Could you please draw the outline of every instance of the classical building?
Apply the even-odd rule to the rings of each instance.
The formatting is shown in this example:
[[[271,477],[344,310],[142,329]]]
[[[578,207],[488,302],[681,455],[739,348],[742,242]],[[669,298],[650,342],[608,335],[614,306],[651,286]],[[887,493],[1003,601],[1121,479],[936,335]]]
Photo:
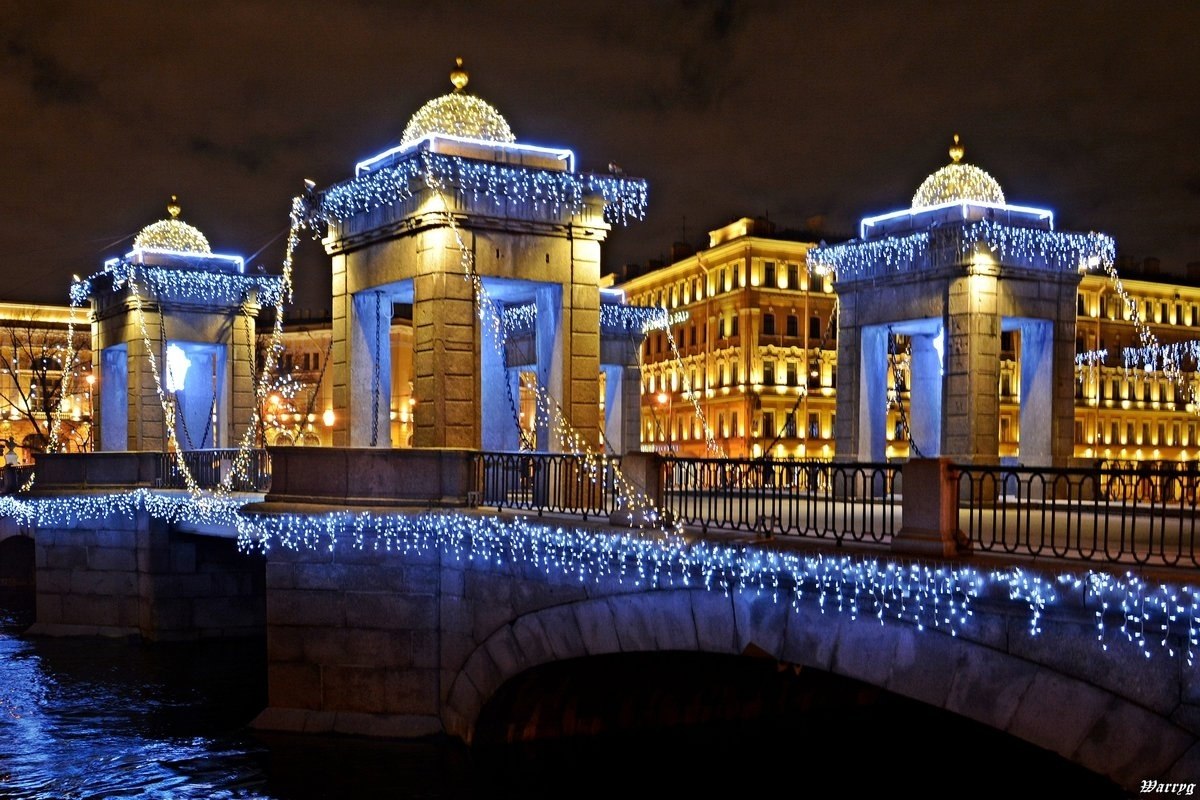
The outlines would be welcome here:
[[[330,365],[332,350],[332,318],[327,310],[294,309],[285,312],[281,338],[282,349],[272,374],[268,375],[263,407],[260,414],[263,430],[262,440],[264,444],[276,446],[331,446],[337,417],[334,408]],[[412,336],[412,322],[398,309],[389,327],[390,365],[388,412],[388,441],[391,447],[412,447],[413,415],[415,404],[411,369]],[[260,334],[258,369],[262,370],[265,347],[269,344],[269,336]]]
[[[1105,247],[1104,236],[1058,233],[1047,210],[1005,205],[999,187],[980,178],[974,189],[1000,194],[967,198],[922,195],[953,188],[950,180],[987,174],[964,163],[956,142],[951,164],[931,176],[907,210],[864,220],[860,238],[831,247],[777,233],[763,220],[741,219],[711,233],[708,248],[616,284],[632,304],[668,309],[672,329],[649,334],[642,350],[642,449],[698,456],[831,458],[838,454],[838,385],[838,286],[849,287],[857,277],[890,288],[911,278],[914,239],[936,229],[1006,225],[1005,245],[978,249],[974,241],[965,262],[956,238],[952,262],[994,264],[984,279],[1003,286],[987,325],[986,355],[977,343],[953,345],[976,351],[975,362],[961,366],[962,393],[979,392],[958,458],[980,441],[999,460],[1066,463],[1070,458],[1122,460],[1198,460],[1197,356],[1200,348],[1200,265],[1190,265],[1187,280],[1160,274],[1153,259],[1142,265],[1119,262],[1109,270],[1097,256]],[[943,311],[917,315],[910,298],[874,299],[873,313],[932,318],[929,324],[908,319],[878,326],[870,382],[857,373],[854,388],[868,386],[873,445],[854,440],[848,458],[899,458],[941,452],[942,436],[930,415],[941,415],[943,389],[922,396],[921,388],[942,382]],[[1045,300],[1047,276],[1062,282],[1067,299]],[[1026,428],[1038,428],[1037,445],[1021,447],[1023,396]],[[835,285],[832,262],[857,258],[860,276],[844,262]],[[1030,244],[1049,249],[1017,253],[1017,238]],[[1028,403],[1039,379],[1045,391],[1039,403]],[[891,248],[877,276],[873,258]],[[1057,361],[1057,372],[1035,370],[1034,366]],[[970,291],[963,298],[974,302],[988,293]],[[931,443],[921,452],[921,427]],[[932,367],[913,372],[923,357]]]
[[[91,369],[90,337],[86,312],[68,307],[4,302],[0,304],[0,442],[13,441],[19,463],[32,463],[34,453],[44,451],[54,436],[60,451],[80,452],[92,449],[93,390],[96,381]]]
[[[831,275],[809,272],[806,254],[816,243],[779,234],[767,220],[743,218],[710,233],[709,248],[618,284],[631,305],[668,309],[671,328],[649,333],[642,347],[642,438],[643,448],[692,456],[762,457],[832,457],[835,422],[836,299]]]

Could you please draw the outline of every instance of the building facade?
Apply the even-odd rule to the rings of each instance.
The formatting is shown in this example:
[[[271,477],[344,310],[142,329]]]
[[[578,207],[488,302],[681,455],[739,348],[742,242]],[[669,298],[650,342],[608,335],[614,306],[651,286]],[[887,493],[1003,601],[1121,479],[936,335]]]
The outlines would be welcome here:
[[[617,284],[632,305],[666,308],[671,315],[671,330],[650,333],[642,349],[642,449],[689,456],[833,458],[835,451],[837,373],[836,298],[832,276],[809,268],[807,253],[818,244],[777,236],[767,222],[745,218],[710,233],[709,248]],[[1200,407],[1195,355],[1200,347],[1200,265],[1190,265],[1186,279],[1161,274],[1154,259],[1142,263],[1118,262],[1119,285],[1101,268],[1082,274],[1077,298],[1074,453],[1077,458],[1117,461],[1200,460]],[[1021,337],[1016,330],[1000,334],[998,439],[1000,458],[1020,462]],[[908,458],[912,453],[905,429],[911,410],[910,337],[898,334],[890,344],[887,388],[886,458]],[[1173,348],[1190,391],[1159,368],[1146,368],[1145,342],[1138,328],[1147,329],[1161,348]],[[707,421],[713,442],[704,433]]]

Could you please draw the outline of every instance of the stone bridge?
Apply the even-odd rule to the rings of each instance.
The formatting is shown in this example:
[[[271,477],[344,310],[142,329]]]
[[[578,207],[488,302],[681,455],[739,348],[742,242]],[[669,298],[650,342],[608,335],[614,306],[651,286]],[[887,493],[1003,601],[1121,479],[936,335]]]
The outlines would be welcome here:
[[[371,505],[360,485],[356,507],[298,503],[300,483],[242,508],[235,522],[170,520],[148,501],[102,500],[111,489],[88,487],[94,501],[85,514],[62,511],[66,489],[47,490],[37,523],[5,524],[6,537],[33,538],[40,634],[139,634],[153,639],[266,634],[269,704],[255,723],[265,729],[407,737],[447,734],[471,743],[487,705],[508,682],[544,664],[616,654],[691,652],[755,658],[851,678],[974,720],[1051,751],[1132,789],[1143,779],[1190,781],[1200,774],[1200,687],[1193,664],[1195,623],[1181,619],[1135,643],[1114,629],[1098,633],[1097,597],[1055,581],[1058,570],[986,563],[980,558],[915,561],[883,550],[816,549],[802,541],[623,530],[606,525],[554,524],[465,508],[419,510]],[[443,499],[455,494],[454,470],[425,471]]]

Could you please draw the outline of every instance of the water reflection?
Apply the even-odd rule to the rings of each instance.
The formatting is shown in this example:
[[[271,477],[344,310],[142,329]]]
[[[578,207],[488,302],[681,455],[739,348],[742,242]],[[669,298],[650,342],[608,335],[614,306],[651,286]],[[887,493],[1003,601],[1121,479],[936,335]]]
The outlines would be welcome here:
[[[0,797],[45,800],[136,798],[311,800],[318,798],[418,797],[437,798],[468,796],[463,753],[454,745],[261,735],[246,728],[265,703],[263,642],[226,642],[150,645],[107,639],[22,638],[18,635],[32,620],[32,606],[26,597],[0,596]]]
[[[1051,754],[914,701],[869,691],[837,686],[839,679],[816,672],[799,684],[752,680],[745,660],[674,660],[670,657],[591,659],[532,670],[502,688],[480,721],[479,744],[473,752],[454,742],[395,742],[343,737],[293,736],[257,733],[247,726],[266,704],[264,647],[262,641],[157,645],[105,639],[21,637],[32,618],[31,597],[0,596],[0,797],[21,800],[137,798],[305,800],[390,798],[529,797],[660,797],[771,792],[797,798],[874,796],[913,792],[925,797],[958,797],[967,785],[1019,796],[1125,797],[1110,783]],[[775,713],[656,728],[652,719],[710,718],[705,709],[757,706]],[[535,730],[544,735],[533,742],[505,733]]]

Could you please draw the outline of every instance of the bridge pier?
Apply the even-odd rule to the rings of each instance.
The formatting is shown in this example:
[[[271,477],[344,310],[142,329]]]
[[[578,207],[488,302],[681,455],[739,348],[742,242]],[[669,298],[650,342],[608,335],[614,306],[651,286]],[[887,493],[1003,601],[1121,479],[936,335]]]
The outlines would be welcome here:
[[[73,635],[138,636],[157,641],[261,635],[265,624],[262,557],[240,553],[232,537],[183,532],[139,508],[128,517],[118,514],[68,525],[40,527],[33,530],[36,572],[36,621],[29,633],[54,636]]]

